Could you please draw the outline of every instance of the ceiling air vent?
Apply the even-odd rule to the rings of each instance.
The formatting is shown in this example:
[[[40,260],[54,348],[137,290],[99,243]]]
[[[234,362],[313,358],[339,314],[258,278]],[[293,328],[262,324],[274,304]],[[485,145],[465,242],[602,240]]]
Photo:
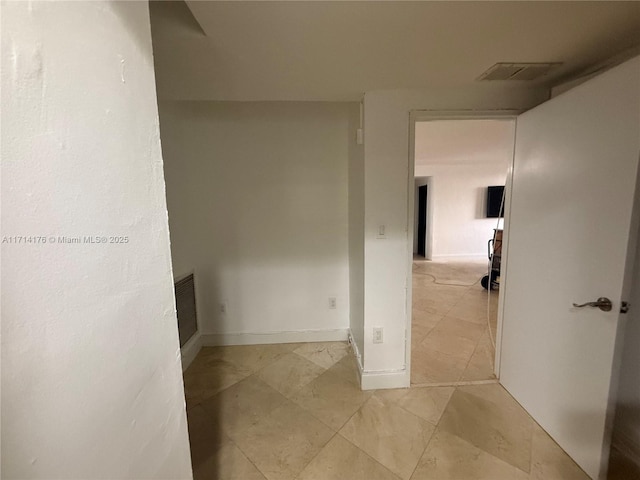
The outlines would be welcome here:
[[[546,75],[552,69],[562,64],[558,62],[556,63],[497,63],[484,72],[481,76],[477,78],[478,81],[501,80],[512,80],[527,81],[536,80]]]

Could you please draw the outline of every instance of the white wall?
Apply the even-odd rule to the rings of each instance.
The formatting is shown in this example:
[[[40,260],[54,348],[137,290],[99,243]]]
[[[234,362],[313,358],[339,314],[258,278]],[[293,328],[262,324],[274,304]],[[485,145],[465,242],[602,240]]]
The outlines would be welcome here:
[[[508,166],[504,164],[488,164],[484,165],[450,165],[417,167],[416,171],[419,176],[432,176],[432,182],[430,200],[432,204],[432,259],[476,256],[483,256],[487,254],[487,243],[497,225],[497,218],[486,218],[486,205],[487,185],[505,185]]]
[[[2,2],[2,237],[42,236],[47,243],[2,243],[2,479],[37,478],[190,479],[191,473],[174,301],[147,2]],[[127,244],[60,244],[58,236],[127,236]]]
[[[505,185],[508,168],[512,161],[515,130],[515,120],[447,120],[439,121],[416,122],[415,130],[415,177],[430,177],[431,253],[433,259],[454,257],[485,256],[487,252],[487,243],[497,225],[497,218],[486,218],[487,187],[491,185]],[[414,235],[414,252],[417,252],[417,231]]]
[[[198,313],[203,334],[222,334],[218,341],[279,341],[283,332],[338,332],[345,338],[349,323],[348,183],[350,122],[358,110],[358,104],[274,102],[161,102],[160,109],[174,269],[177,275],[194,270],[197,284]],[[337,309],[329,309],[329,297],[337,298]],[[226,314],[220,311],[220,303],[226,304]],[[232,334],[255,334],[264,336],[236,336]]]
[[[397,372],[397,379],[407,385],[409,380],[405,367],[405,329],[407,322],[407,285],[412,247],[412,240],[407,238],[409,189],[409,114],[412,109],[450,110],[497,109],[525,109],[544,101],[548,93],[543,90],[524,90],[481,85],[472,89],[448,89],[424,91],[381,91],[367,92],[365,96],[365,340],[365,372]],[[383,327],[385,342],[381,344],[372,344],[372,327]],[[379,224],[386,224],[386,240],[376,238]]]
[[[364,361],[364,206],[364,147],[354,142],[357,134],[357,130],[361,125],[360,111],[353,109],[350,118],[350,128],[349,135],[350,141],[348,179],[348,213],[349,235],[349,281],[350,329],[353,341],[359,356],[360,368]]]

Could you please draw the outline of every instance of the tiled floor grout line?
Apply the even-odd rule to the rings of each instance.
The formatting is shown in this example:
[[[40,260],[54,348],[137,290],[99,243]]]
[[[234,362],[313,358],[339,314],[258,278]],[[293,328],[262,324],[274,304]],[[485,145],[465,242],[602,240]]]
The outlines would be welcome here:
[[[350,440],[344,436],[338,431],[336,434],[346,441],[365,455],[370,459],[376,463],[396,477],[400,479],[402,478],[396,474],[365,451],[358,446],[356,445]],[[352,418],[350,417],[349,421]],[[344,423],[346,424],[348,421]]]
[[[240,446],[236,444],[236,443],[232,438],[227,435],[226,437],[241,453],[256,469],[264,478],[268,480],[268,478],[266,475],[255,463],[247,454],[248,453],[244,452]]]
[[[327,442],[307,464],[303,468],[297,475],[296,478],[299,478],[300,475],[334,438],[338,435],[343,439],[352,445],[375,462],[380,465],[394,475],[396,474],[390,470],[385,466],[378,461],[348,439],[339,433],[341,429],[354,417],[375,394],[376,390],[374,390],[372,394],[366,399],[354,413],[347,418],[335,432],[334,434]],[[301,406],[302,408],[315,418],[317,418],[313,413],[308,411],[305,407]],[[318,419],[318,420],[329,428],[333,430],[333,427],[326,425],[322,420]]]
[[[550,434],[535,420],[521,404],[519,401],[514,398],[511,394],[505,387],[501,385],[501,387],[518,406],[527,413],[528,416],[531,421],[532,425],[536,426],[544,432],[548,436],[554,441]],[[561,446],[556,443],[556,445],[563,453],[569,457],[569,460],[583,472],[584,471],[568,454]],[[533,457],[530,460],[530,470],[533,465]],[[530,453],[533,454],[533,441],[532,441]],[[532,438],[534,432],[532,427]]]
[[[491,455],[508,464],[524,473],[528,476],[531,474],[533,447],[533,438],[531,438],[530,448],[528,452],[529,460],[529,470],[528,472],[524,470],[502,458],[498,457],[483,447],[475,444],[464,438],[452,432],[447,432],[451,435],[453,435],[481,450],[487,454]],[[537,423],[527,414],[532,425]],[[500,387],[514,400],[509,393],[504,387]],[[533,427],[530,435],[533,437]],[[453,397],[453,394],[448,401],[450,402]],[[458,390],[458,387],[455,388],[454,393]],[[443,410],[443,414],[441,417],[445,415]],[[493,383],[498,383],[497,381]],[[445,409],[446,412],[446,406]]]
[[[400,479],[402,479],[402,477],[391,470],[369,454],[357,445],[340,433],[340,431],[357,413],[361,411],[365,404],[368,403],[378,390],[373,390],[373,394],[354,412],[340,428],[337,433],[344,439],[360,451],[387,470],[395,476]],[[391,402],[396,404],[397,406],[408,413],[417,417],[416,415],[406,410],[399,405],[395,402]],[[408,394],[409,390],[410,389],[406,389]],[[383,401],[382,399],[379,400]]]
[[[296,480],[300,478],[300,476],[309,465],[319,456],[321,452],[323,452],[325,447],[338,435],[338,431],[334,431],[334,433],[324,445],[322,445],[321,449],[320,447],[314,456],[309,460],[295,476]]]
[[[285,396],[288,400],[297,405],[308,413],[323,424],[332,430],[334,430],[333,426],[327,424],[324,420],[317,417],[312,411],[308,410],[305,406],[301,405]],[[369,399],[373,394],[368,398],[367,398],[357,410],[344,422],[340,426],[335,432],[338,433],[348,422],[362,407]],[[302,387],[295,390],[296,392],[309,385],[318,378],[326,373],[330,369],[326,369],[323,373]],[[342,377],[339,373],[333,373],[337,376]],[[375,393],[375,389],[373,392]]]
[[[427,442],[419,457],[417,462],[408,479],[409,480],[413,479],[414,476],[416,471],[420,465],[422,458],[423,457],[431,442],[432,441],[437,429],[437,424],[431,433],[431,434],[428,441]]]
[[[254,370],[245,377],[226,387],[218,392],[210,398],[213,398],[237,384],[251,377],[252,377],[263,382],[257,374],[277,362],[288,353],[293,354],[316,365],[324,370],[317,378],[328,371],[329,369],[316,363],[301,355],[293,350],[290,351],[271,360],[271,361],[260,368]],[[273,409],[275,410],[283,405],[288,401],[293,403],[315,418],[328,428],[335,432],[329,439],[318,451],[309,462],[308,461],[296,476],[297,479],[304,470],[320,453],[333,438],[337,435],[339,430],[344,426],[344,424],[336,431],[330,426],[321,420],[319,419],[304,407],[299,405],[281,392],[275,389],[285,400]],[[241,453],[256,469],[262,476],[268,479],[267,475],[263,472],[240,446],[230,437],[222,432],[227,440],[231,442]],[[315,380],[315,378],[305,384],[299,387],[294,391],[297,392]],[[332,366],[338,363],[343,358],[339,358]],[[354,414],[358,412],[359,408]]]
[[[482,334],[481,334],[476,342],[476,344],[473,351],[469,357],[467,363],[464,368],[458,381],[461,381],[470,365],[471,361],[475,354],[477,350],[481,340]]]
[[[416,465],[413,470],[409,480],[412,480],[414,476],[416,471],[420,465],[422,458],[426,452],[434,437],[439,426],[441,420],[445,412],[449,405],[454,394],[458,387],[455,387],[453,391],[442,410],[434,429],[431,434],[430,438],[420,456]]]

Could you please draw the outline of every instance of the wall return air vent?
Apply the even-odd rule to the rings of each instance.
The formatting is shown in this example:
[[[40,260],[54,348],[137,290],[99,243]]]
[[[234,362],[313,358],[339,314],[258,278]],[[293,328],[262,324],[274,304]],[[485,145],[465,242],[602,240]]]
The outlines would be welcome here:
[[[479,81],[495,81],[493,80],[510,81],[514,80],[521,81],[529,81],[536,80],[548,74],[548,72],[561,64],[560,61],[556,63],[496,63],[476,79]]]
[[[174,283],[177,315],[178,329],[180,344],[182,348],[197,331],[197,318],[195,292],[194,275],[190,274]]]

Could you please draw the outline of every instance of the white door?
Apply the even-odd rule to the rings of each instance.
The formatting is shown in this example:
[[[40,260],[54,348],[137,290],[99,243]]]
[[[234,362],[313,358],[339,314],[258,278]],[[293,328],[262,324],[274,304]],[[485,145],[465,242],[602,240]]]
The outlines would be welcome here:
[[[640,61],[638,57],[599,76],[576,88],[518,117],[517,125],[504,297],[500,382],[592,478],[603,478],[602,467],[606,468],[609,442],[607,414],[613,392],[609,385],[615,378],[615,346],[623,292],[629,292],[624,276],[629,257],[635,250],[632,214],[640,149]],[[575,308],[571,304],[594,301],[600,297],[608,297],[614,306],[609,313],[593,307]]]

